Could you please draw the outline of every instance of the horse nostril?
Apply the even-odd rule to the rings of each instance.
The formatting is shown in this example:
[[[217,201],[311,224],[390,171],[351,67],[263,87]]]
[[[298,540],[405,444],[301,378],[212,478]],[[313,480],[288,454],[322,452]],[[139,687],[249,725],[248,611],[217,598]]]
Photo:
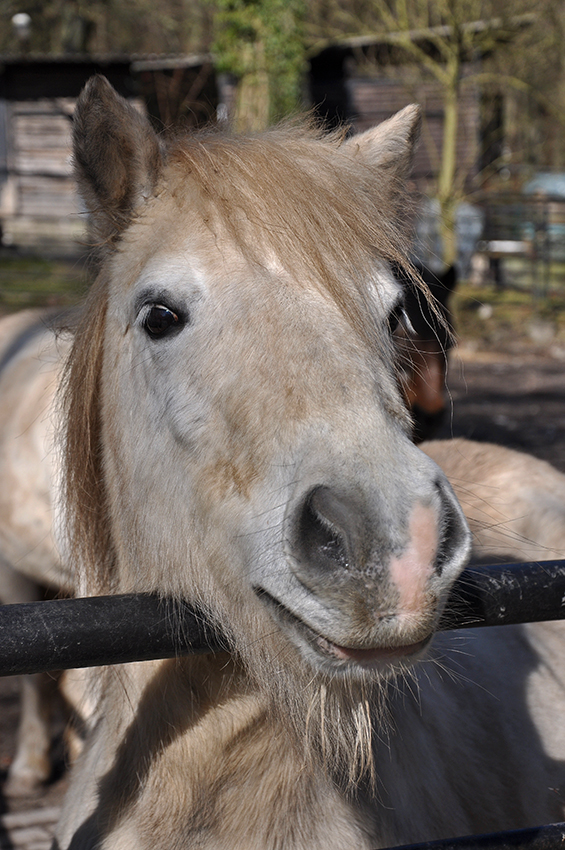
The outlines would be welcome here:
[[[461,559],[461,554],[470,549],[470,533],[457,502],[449,487],[445,487],[439,480],[436,485],[442,504],[442,512],[440,528],[440,537],[435,566],[437,574],[441,575],[445,566],[450,563]]]
[[[320,568],[329,569],[337,567],[344,569],[349,568],[349,557],[346,527],[348,509],[344,502],[327,487],[321,486],[312,490],[303,503],[298,515],[296,547],[299,560],[303,565],[308,564]]]

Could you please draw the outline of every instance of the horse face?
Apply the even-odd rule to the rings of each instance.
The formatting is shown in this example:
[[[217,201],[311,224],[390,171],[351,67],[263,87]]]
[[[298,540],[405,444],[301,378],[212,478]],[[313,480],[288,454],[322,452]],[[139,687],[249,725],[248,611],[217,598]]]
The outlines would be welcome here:
[[[154,192],[147,167],[136,194],[136,214],[122,230],[118,248],[107,263],[108,294],[102,341],[100,411],[105,487],[118,590],[160,590],[202,602],[236,633],[261,641],[274,632],[318,669],[358,671],[384,668],[419,654],[429,641],[450,585],[464,564],[468,551],[468,532],[458,504],[440,470],[407,438],[408,420],[397,390],[388,335],[389,313],[396,309],[401,290],[384,262],[374,259],[364,281],[363,306],[375,339],[357,325],[346,300],[360,299],[344,285],[340,300],[311,267],[281,253],[279,241],[270,241],[272,222],[256,224],[248,214],[234,238],[233,222],[204,203],[205,192],[192,179],[193,168],[172,157],[163,163]],[[337,155],[335,169],[377,146],[381,179],[391,179],[391,141],[404,152],[413,133],[413,113]],[[96,95],[92,90],[79,105],[79,122],[87,114]],[[233,180],[253,172],[252,161],[244,160]],[[137,162],[155,160],[154,141],[151,156],[137,153]]]

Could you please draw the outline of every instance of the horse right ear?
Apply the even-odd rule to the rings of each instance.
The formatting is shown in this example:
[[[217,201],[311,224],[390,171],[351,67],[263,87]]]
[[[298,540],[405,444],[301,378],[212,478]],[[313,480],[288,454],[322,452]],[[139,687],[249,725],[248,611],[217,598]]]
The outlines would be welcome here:
[[[378,170],[381,182],[390,193],[395,194],[400,183],[405,180],[410,171],[415,150],[420,136],[422,119],[420,107],[413,103],[377,126],[357,135],[352,136],[346,143],[350,152],[369,166]]]
[[[147,119],[115,91],[105,77],[98,75],[89,80],[78,99],[73,120],[73,153],[75,174],[80,192],[91,215],[97,238],[104,243],[112,242],[128,224],[138,206],[154,192],[161,168],[162,158],[158,139]]]

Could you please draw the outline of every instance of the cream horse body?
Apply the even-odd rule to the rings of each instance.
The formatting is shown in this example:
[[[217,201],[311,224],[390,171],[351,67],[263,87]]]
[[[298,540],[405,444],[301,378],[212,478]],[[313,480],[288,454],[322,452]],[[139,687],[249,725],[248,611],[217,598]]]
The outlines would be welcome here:
[[[69,544],[85,592],[158,591],[195,602],[225,631],[230,651],[204,657],[136,664],[104,671],[99,717],[75,770],[55,844],[60,848],[363,848],[556,820],[562,818],[565,745],[558,720],[563,703],[562,624],[438,636],[429,644],[447,594],[468,556],[469,536],[453,493],[439,469],[408,439],[409,425],[396,385],[388,323],[400,293],[383,260],[399,260],[390,223],[416,134],[417,114],[411,107],[380,128],[341,146],[284,130],[255,141],[190,140],[165,152],[145,122],[100,79],[90,83],[77,106],[75,156],[80,182],[108,251],[101,275],[88,300],[71,356],[67,390],[67,477],[65,489]],[[464,499],[473,468],[464,470],[467,442],[457,442],[455,470]],[[450,467],[450,444],[428,444],[427,452]]]
[[[58,592],[71,593],[72,576],[59,557],[53,534],[53,509],[57,463],[54,452],[54,400],[60,372],[60,365],[68,350],[68,342],[54,334],[52,314],[29,310],[0,320],[0,510],[0,602],[7,603],[35,601],[42,598],[45,588]],[[50,776],[51,726],[50,722],[52,683],[48,676],[36,675],[22,678],[22,696],[17,751],[4,787],[5,793],[16,795],[32,792]]]

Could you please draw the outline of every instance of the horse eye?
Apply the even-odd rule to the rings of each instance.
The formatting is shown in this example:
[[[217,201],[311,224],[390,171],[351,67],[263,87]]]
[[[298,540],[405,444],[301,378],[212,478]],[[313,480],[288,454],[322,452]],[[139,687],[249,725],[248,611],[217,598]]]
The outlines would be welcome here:
[[[149,307],[143,321],[143,328],[151,338],[161,338],[170,334],[171,332],[180,330],[183,327],[184,323],[180,316],[171,309],[161,304],[154,304]]]
[[[397,330],[400,324],[404,324],[406,321],[406,315],[403,303],[399,303],[388,315],[387,322],[389,331],[392,335]]]

